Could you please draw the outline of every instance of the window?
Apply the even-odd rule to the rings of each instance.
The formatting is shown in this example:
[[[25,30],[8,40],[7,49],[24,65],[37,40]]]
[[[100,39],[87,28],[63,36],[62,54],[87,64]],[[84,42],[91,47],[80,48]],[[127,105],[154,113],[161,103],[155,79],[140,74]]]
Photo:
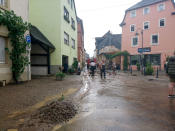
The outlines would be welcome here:
[[[0,6],[5,7],[7,8],[8,6],[8,0],[0,0]]]
[[[144,55],[144,65],[146,66],[147,63],[151,63],[153,65],[160,65],[161,63],[161,55],[159,54],[150,54],[148,55]]]
[[[130,57],[131,65],[137,65],[135,64],[140,63],[140,59],[139,55],[134,55]]]
[[[70,22],[69,19],[69,14],[68,10],[64,7],[64,19],[69,23]]]
[[[149,29],[149,22],[144,22],[144,30]]]
[[[143,9],[143,14],[145,15],[150,13],[150,8],[147,7]]]
[[[64,43],[68,45],[69,45],[69,36],[65,31],[64,33]]]
[[[131,25],[130,28],[130,32],[134,32],[135,30],[135,25]]]
[[[75,49],[75,41],[72,37],[72,48]]]
[[[134,10],[130,12],[130,16],[131,18],[136,17],[136,10]]]
[[[158,43],[158,35],[156,34],[154,35],[152,35],[151,38],[152,45],[157,45]]]
[[[162,3],[158,5],[158,11],[162,11],[165,10],[165,5],[166,4]]]
[[[0,63],[5,63],[5,41],[6,41],[4,37],[0,37]]]
[[[132,40],[132,47],[134,47],[138,45],[138,37],[133,37]]]
[[[150,58],[152,59],[150,60],[152,65],[160,65],[161,61],[160,57],[161,59],[160,54],[153,54],[153,56],[152,54]]]
[[[74,5],[73,1],[74,0],[71,0],[71,9],[73,9],[73,3]]]
[[[71,25],[72,29],[76,30],[75,29],[75,22],[73,18],[71,18]]]
[[[160,27],[164,27],[165,25],[165,19],[160,19],[159,21],[159,25]]]
[[[4,6],[4,0],[0,0],[0,5]]]

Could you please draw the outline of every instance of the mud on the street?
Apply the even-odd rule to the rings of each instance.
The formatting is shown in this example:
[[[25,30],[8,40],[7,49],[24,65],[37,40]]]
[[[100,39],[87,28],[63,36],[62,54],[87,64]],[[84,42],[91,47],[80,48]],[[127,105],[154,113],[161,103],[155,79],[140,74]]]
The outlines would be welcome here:
[[[42,125],[47,125],[49,131],[49,127],[52,127],[54,125],[63,123],[68,121],[74,117],[77,113],[77,108],[73,102],[69,100],[58,100],[50,103],[43,107],[42,107],[36,112],[31,115],[30,119],[25,122],[25,123],[18,129],[23,131],[26,130],[33,130],[35,128],[39,128],[37,129],[38,131],[41,126],[42,128]]]

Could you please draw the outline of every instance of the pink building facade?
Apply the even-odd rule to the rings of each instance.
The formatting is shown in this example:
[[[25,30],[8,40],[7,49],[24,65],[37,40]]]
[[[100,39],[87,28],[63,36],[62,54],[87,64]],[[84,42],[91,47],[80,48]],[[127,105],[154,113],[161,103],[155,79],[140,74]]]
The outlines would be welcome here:
[[[174,1],[170,0],[142,0],[142,1],[138,3],[130,8],[126,10],[125,16],[120,26],[122,27],[122,51],[128,51],[130,54],[130,64],[133,69],[136,69],[136,64],[138,63],[143,64],[145,67],[147,63],[151,63],[154,67],[159,67],[159,69],[164,70],[164,65],[166,62],[166,58],[173,55],[175,51],[175,5]]]

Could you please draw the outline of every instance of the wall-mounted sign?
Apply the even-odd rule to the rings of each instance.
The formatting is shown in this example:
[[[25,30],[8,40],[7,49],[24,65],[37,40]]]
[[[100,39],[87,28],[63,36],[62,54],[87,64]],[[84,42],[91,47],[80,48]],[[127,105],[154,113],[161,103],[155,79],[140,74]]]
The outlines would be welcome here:
[[[149,47],[145,47],[147,48],[138,48],[138,52],[140,53],[145,52],[151,52],[151,48]]]
[[[26,41],[27,43],[31,43],[31,39],[30,35],[27,35],[26,37]]]

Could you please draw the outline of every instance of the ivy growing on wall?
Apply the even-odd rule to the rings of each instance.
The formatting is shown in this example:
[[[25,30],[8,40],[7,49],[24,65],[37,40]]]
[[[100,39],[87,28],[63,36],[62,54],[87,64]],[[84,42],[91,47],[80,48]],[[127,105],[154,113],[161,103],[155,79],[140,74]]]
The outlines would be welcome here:
[[[10,40],[10,44],[11,42],[12,49],[6,48],[6,51],[8,51],[10,58],[12,62],[12,66],[11,68],[14,80],[17,84],[21,75],[24,71],[26,66],[29,64],[29,60],[28,60],[26,48],[28,45],[25,40],[25,39],[24,35],[29,28],[29,24],[27,22],[23,22],[23,19],[15,14],[13,11],[1,11],[0,9],[0,25],[6,26],[9,32],[8,37]]]
[[[128,70],[128,57],[130,54],[126,51],[120,51],[122,52],[118,52],[115,54],[105,54],[106,58],[111,60],[116,57],[119,56],[124,56],[123,67],[124,70]]]

